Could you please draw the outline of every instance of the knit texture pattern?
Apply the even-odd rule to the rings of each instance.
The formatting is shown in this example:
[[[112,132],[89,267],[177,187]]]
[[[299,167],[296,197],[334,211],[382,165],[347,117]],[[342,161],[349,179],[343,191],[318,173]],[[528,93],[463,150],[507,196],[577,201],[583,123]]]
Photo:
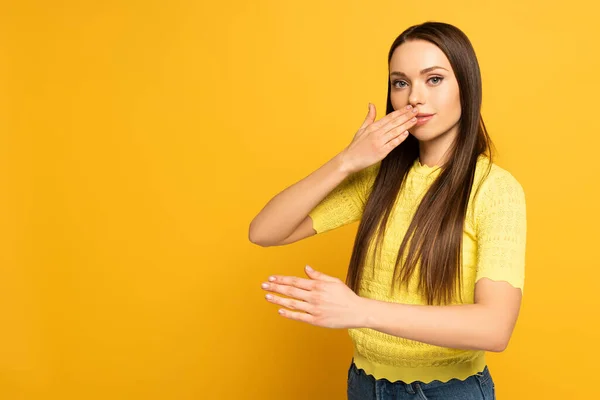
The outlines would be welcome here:
[[[475,283],[482,278],[506,282],[523,291],[524,281],[526,230],[526,208],[523,188],[512,174],[495,164],[491,165],[490,175],[485,176],[490,159],[481,154],[477,162],[474,185],[472,189],[464,224],[462,256],[462,302],[455,300],[454,304],[474,304]],[[485,365],[485,351],[446,348],[397,337],[366,328],[348,329],[354,345],[354,360],[357,366],[378,379],[430,382],[434,380],[446,382],[454,378],[463,380],[484,369]],[[393,296],[391,290],[395,261],[402,240],[421,200],[430,186],[441,171],[441,167],[422,165],[418,158],[412,166],[390,216],[379,259],[370,251],[367,257],[358,294],[362,297],[405,304],[427,304],[418,288],[419,265],[406,286],[396,286]],[[320,234],[361,219],[365,205],[380,167],[379,162],[350,176],[329,193],[309,214],[313,222],[313,228]],[[476,197],[476,187],[481,185]]]

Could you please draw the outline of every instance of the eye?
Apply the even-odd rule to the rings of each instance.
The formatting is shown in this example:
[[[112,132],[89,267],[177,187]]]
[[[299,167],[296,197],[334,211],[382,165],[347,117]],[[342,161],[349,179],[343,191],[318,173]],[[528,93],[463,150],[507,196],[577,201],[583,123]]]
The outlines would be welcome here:
[[[434,79],[438,80],[436,82],[438,83],[434,83],[435,86],[439,85],[444,78],[440,76],[434,76],[429,79],[429,81],[430,81]],[[392,86],[395,88],[398,88],[396,85],[398,83],[407,83],[404,81],[396,80],[392,82]],[[400,86],[399,88],[402,88],[406,86],[404,86]]]

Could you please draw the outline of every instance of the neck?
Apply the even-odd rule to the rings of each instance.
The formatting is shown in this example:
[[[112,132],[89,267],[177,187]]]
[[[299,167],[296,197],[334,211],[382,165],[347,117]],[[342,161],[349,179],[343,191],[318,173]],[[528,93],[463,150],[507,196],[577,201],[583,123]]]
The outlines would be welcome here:
[[[419,141],[419,159],[421,164],[432,167],[435,166],[442,166],[450,155],[449,153],[452,143],[453,143],[457,133],[457,124],[448,131],[431,140],[425,141]]]

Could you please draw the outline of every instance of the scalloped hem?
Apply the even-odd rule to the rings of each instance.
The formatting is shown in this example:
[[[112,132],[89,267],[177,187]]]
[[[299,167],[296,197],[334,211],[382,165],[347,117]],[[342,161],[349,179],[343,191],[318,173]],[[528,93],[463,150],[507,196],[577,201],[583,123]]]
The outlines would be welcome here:
[[[515,279],[511,279],[501,276],[496,276],[492,274],[487,274],[476,278],[475,284],[482,279],[488,279],[494,282],[505,282],[514,288],[521,289],[521,293],[524,294],[524,278]]]
[[[376,379],[385,379],[392,383],[397,381],[401,381],[405,383],[412,383],[418,381],[427,384],[437,381],[441,383],[446,383],[453,379],[463,381],[473,375],[483,372],[486,365],[485,352],[483,352],[473,360],[469,362],[457,364],[440,366],[429,366],[411,367],[395,366],[373,362],[358,353],[355,348],[354,353],[354,362],[357,368],[363,370],[366,374],[371,375]]]

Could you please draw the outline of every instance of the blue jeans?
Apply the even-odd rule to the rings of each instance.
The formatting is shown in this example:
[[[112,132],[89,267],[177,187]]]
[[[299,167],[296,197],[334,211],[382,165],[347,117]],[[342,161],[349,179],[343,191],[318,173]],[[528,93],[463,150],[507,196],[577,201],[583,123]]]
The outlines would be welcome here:
[[[403,400],[407,399],[418,400],[496,400],[494,384],[487,365],[483,371],[471,376],[464,380],[454,379],[444,383],[437,380],[427,383],[419,381],[407,383],[401,381],[391,382],[386,379],[376,379],[371,375],[366,374],[363,369],[358,369],[352,360],[348,373],[347,392],[348,400]]]

